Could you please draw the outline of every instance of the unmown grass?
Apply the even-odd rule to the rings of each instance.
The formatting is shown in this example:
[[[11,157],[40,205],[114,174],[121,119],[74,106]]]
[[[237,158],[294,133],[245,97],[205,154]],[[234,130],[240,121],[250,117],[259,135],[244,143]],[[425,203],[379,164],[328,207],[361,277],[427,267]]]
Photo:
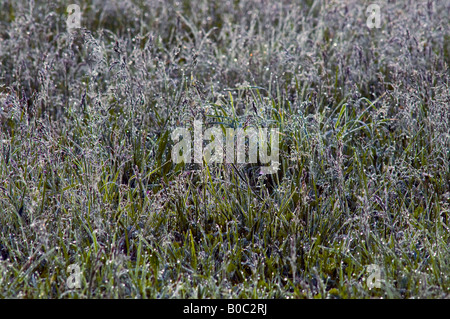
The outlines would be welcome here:
[[[449,80],[450,46],[448,1],[380,1],[381,29],[366,27],[366,1],[134,1],[80,1],[82,28],[68,34],[66,25],[68,1],[4,1],[0,2],[0,297],[11,298],[448,298],[450,283],[449,223],[450,205],[450,101]],[[205,127],[272,127],[280,130],[280,169],[276,175],[259,176],[257,164],[175,165],[171,159],[171,132],[178,127],[191,128],[194,120],[202,120]],[[73,263],[81,267],[81,289],[69,289],[67,267]],[[382,288],[368,289],[368,266],[374,264],[381,269]]]

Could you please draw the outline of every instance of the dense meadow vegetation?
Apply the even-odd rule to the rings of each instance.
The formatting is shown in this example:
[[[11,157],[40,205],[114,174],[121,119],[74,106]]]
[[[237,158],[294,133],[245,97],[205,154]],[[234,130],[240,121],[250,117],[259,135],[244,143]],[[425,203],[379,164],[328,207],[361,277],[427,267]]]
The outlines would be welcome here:
[[[351,0],[286,1],[250,0],[197,1],[135,0],[88,1],[0,0],[0,298],[446,298],[450,290],[450,2],[445,0],[427,1],[379,1],[380,27],[368,28],[366,9],[371,2]],[[276,174],[259,175],[260,163],[173,163],[171,153],[174,143],[170,134],[179,126],[191,130],[194,120],[202,121],[204,128],[276,128],[279,132],[279,169]],[[81,28],[67,29],[68,5],[80,6]],[[70,280],[79,273],[79,286]],[[376,275],[378,286],[368,279]]]

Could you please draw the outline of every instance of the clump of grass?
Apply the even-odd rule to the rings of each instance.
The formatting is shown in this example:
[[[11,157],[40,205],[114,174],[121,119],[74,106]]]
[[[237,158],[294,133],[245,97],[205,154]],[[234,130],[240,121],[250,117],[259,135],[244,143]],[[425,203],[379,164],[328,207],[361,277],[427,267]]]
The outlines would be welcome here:
[[[6,1],[0,5],[0,296],[11,298],[334,298],[437,298],[449,296],[450,145],[448,23],[449,4],[445,1],[382,3],[381,29],[367,29],[364,1],[304,1],[296,4],[255,1],[109,1],[80,1],[82,28],[68,34],[65,23],[69,2]],[[278,127],[280,133],[280,170],[271,176],[258,176],[258,164],[176,165],[171,161],[171,133],[177,126],[189,127],[196,120],[222,127]],[[382,288],[368,289],[368,266],[374,264],[381,269]],[[68,265],[80,266],[81,287],[68,289]]]

